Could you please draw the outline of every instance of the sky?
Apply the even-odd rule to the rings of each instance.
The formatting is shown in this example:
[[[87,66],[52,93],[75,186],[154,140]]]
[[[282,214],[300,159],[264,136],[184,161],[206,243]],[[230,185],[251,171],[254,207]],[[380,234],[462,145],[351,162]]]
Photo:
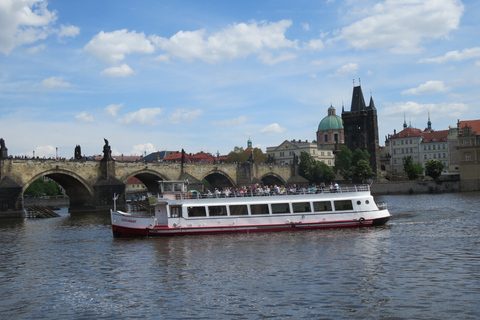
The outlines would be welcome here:
[[[458,121],[480,119],[480,0],[434,0],[263,0],[221,1],[205,0],[161,1],[92,0],[72,1],[0,0],[0,138],[4,139],[9,155],[18,156],[73,157],[75,146],[80,144],[83,155],[102,154],[104,138],[108,140],[114,155],[141,155],[157,151],[185,149],[188,153],[205,152],[227,154],[237,146],[246,148],[248,139],[265,152],[267,147],[277,146],[286,140],[315,140],[318,125],[332,104],[340,116],[343,108],[349,112],[354,86],[361,85],[367,104],[372,95],[378,114],[380,145],[384,145],[385,136],[400,131],[405,120],[414,127],[425,129],[429,114],[434,130],[446,130]]]

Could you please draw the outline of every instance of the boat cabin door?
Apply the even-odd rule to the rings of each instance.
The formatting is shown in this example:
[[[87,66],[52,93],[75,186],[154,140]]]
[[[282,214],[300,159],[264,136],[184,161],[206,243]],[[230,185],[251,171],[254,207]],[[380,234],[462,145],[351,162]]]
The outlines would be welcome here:
[[[157,220],[157,225],[168,225],[167,207],[166,204],[157,204],[155,207],[155,216]]]

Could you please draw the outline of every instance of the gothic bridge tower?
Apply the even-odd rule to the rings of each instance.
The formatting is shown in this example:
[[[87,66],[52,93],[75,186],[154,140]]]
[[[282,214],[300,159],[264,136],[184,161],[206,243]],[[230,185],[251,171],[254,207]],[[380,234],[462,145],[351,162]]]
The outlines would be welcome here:
[[[362,150],[367,150],[370,155],[370,163],[373,171],[378,175],[380,162],[379,153],[379,145],[378,130],[377,111],[371,96],[368,107],[365,103],[363,93],[360,85],[358,86],[354,86],[353,91],[351,107],[351,111],[346,111],[342,109],[342,117],[344,125],[344,133],[345,143],[349,149],[353,152],[358,148]]]

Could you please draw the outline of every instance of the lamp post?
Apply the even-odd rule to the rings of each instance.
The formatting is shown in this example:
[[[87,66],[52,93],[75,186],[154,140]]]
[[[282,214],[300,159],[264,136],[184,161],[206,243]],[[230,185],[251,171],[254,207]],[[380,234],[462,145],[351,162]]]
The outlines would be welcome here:
[[[58,162],[58,147],[56,147],[56,159]]]

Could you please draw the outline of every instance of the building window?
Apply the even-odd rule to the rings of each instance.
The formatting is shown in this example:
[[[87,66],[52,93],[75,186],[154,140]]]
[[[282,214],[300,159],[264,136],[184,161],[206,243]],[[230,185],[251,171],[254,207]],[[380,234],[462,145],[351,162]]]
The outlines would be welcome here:
[[[324,141],[325,143],[328,142],[328,136],[326,133],[324,136]]]
[[[432,146],[433,148],[434,151],[436,149],[435,146],[435,145]]]
[[[280,152],[280,157],[284,157],[284,152]]]
[[[471,156],[468,152],[466,155],[465,153],[465,161],[471,161]]]
[[[338,143],[338,134],[334,134],[334,141]]]

